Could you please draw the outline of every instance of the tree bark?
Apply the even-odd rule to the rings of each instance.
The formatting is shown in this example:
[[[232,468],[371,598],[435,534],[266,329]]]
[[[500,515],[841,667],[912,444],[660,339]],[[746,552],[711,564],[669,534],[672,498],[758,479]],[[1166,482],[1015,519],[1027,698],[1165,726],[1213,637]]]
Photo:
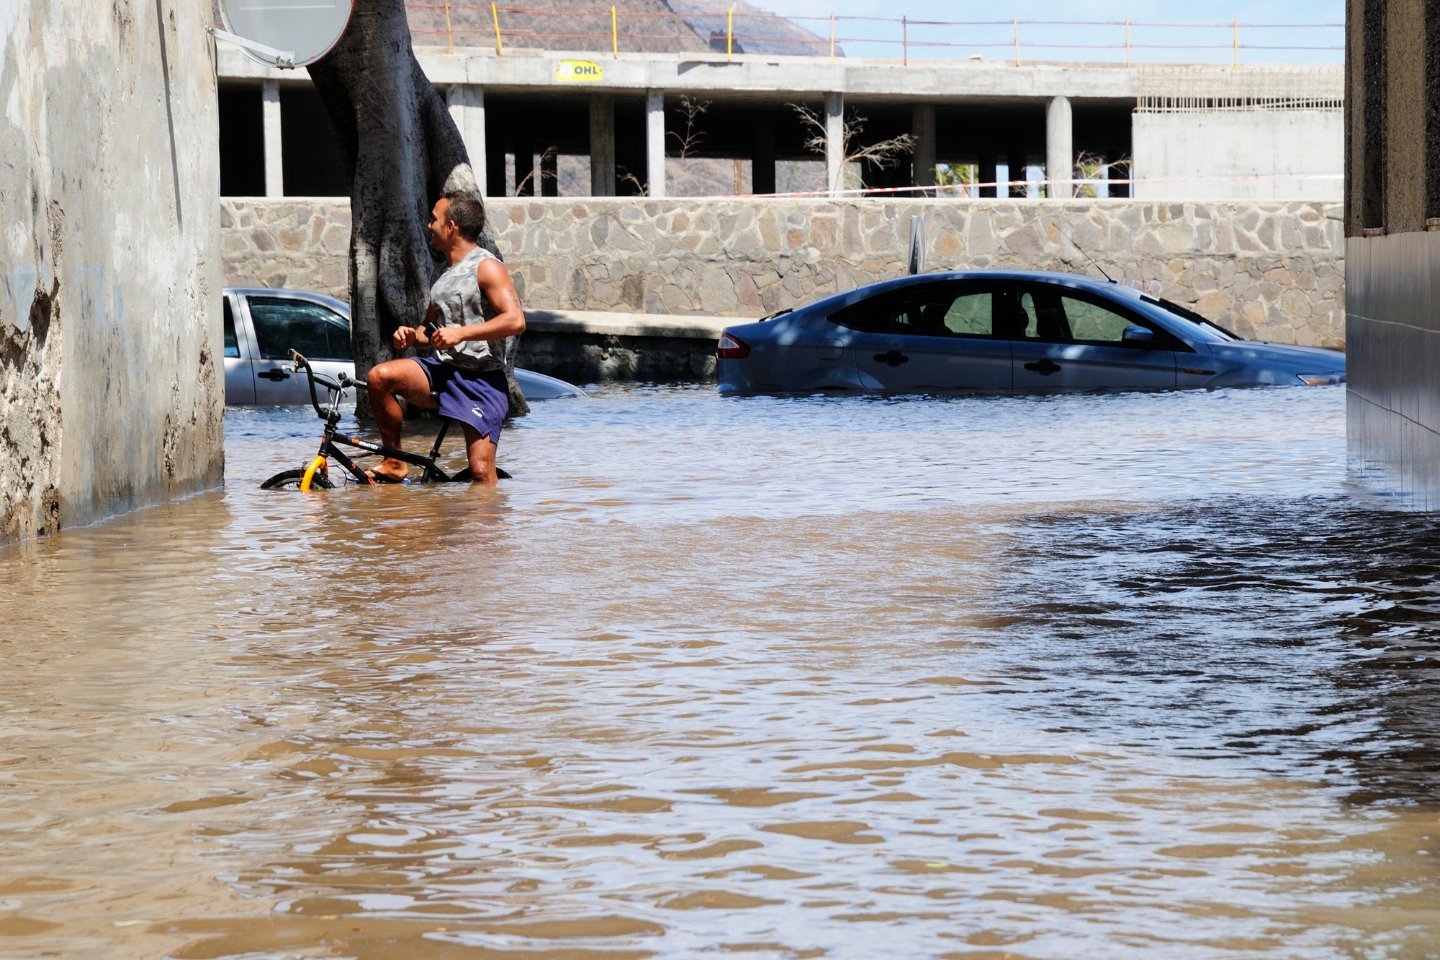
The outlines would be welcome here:
[[[390,339],[397,326],[418,324],[425,314],[431,284],[446,265],[430,247],[427,226],[435,199],[448,190],[478,190],[465,144],[444,102],[415,59],[403,0],[356,0],[348,27],[335,48],[307,69],[333,124],[350,179],[352,225],[349,274],[353,354],[360,378],[373,366],[396,355]],[[527,409],[510,375],[512,415],[522,415]],[[505,355],[513,360],[514,343],[505,344]],[[481,243],[499,253],[487,235]],[[368,413],[368,402],[361,396],[362,411]]]

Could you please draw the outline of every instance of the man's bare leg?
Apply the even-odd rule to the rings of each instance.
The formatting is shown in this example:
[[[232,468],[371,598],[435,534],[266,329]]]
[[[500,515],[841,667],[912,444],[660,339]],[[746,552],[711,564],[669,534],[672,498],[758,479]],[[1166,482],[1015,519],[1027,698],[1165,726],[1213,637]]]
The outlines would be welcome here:
[[[472,476],[472,482],[492,486],[499,483],[495,464],[497,445],[486,436],[482,436],[475,428],[467,424],[462,424],[466,443],[467,457]]]
[[[430,393],[430,381],[420,364],[409,357],[381,363],[372,368],[366,376],[370,401],[382,444],[402,450],[402,436],[403,410],[396,396],[425,409],[437,409],[438,405]],[[408,473],[408,465],[401,461],[386,457],[370,472],[395,480],[403,480]]]

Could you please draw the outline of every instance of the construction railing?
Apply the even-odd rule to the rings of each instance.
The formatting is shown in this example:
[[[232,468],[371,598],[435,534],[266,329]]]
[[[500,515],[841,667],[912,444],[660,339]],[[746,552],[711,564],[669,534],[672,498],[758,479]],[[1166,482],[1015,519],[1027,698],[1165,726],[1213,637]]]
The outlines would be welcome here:
[[[1292,62],[1338,62],[1344,50],[1343,22],[1268,23],[1228,22],[1159,22],[1126,18],[1105,20],[942,20],[863,16],[783,16],[722,6],[683,13],[627,10],[623,5],[585,4],[559,18],[550,10],[483,0],[412,0],[406,4],[416,45],[490,50],[503,57],[506,47],[620,53],[692,49],[695,35],[708,38],[712,49],[730,56],[747,52],[817,57],[860,56],[901,62],[966,59],[999,60],[1021,65],[1028,60],[1133,64],[1140,61],[1259,63]],[[676,45],[681,37],[692,47]]]

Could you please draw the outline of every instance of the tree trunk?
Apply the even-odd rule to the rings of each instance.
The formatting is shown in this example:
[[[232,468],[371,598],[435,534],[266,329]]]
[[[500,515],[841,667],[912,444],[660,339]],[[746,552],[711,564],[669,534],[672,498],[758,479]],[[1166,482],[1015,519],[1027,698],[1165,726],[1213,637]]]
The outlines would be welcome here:
[[[349,272],[353,353],[358,377],[377,363],[394,357],[390,339],[397,326],[418,324],[425,314],[431,284],[446,265],[430,247],[427,226],[434,201],[447,190],[478,190],[464,142],[444,102],[414,57],[403,0],[356,0],[348,27],[333,51],[307,68],[332,122],[350,178],[352,226]],[[527,410],[511,375],[511,413],[519,416]],[[505,344],[506,356],[513,358],[514,343]],[[361,411],[368,414],[368,401],[361,395]],[[488,235],[481,243],[495,251]]]

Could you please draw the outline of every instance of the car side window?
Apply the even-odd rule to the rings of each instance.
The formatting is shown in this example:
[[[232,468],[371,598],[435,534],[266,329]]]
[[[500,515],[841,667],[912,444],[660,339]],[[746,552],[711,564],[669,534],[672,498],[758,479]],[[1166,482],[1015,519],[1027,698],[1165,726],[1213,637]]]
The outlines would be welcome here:
[[[1035,285],[1021,292],[1020,301],[1026,316],[1025,338],[1050,342],[1071,342],[1118,346],[1136,345],[1124,340],[1124,330],[1137,325],[1153,330],[1154,338],[1148,345],[1173,349],[1177,345],[1173,337],[1130,314],[1096,299]]]
[[[295,350],[310,359],[348,361],[352,359],[349,325],[343,317],[321,305],[287,298],[249,297],[249,305],[260,356],[267,359],[288,359],[290,350]]]
[[[990,337],[994,328],[994,294],[990,291],[943,284],[909,289],[890,295],[856,303],[831,316],[832,322],[867,332],[946,337]]]
[[[1060,301],[1073,339],[1080,341],[1118,345],[1122,342],[1125,329],[1136,324],[1133,319],[1095,303],[1068,296],[1061,296]]]
[[[1019,300],[1026,324],[1024,338],[1052,342],[1070,342],[1072,339],[1059,293],[1042,287],[1032,287],[1021,291]]]
[[[223,331],[224,337],[223,354],[224,358],[239,358],[240,354],[235,324],[229,296],[222,297],[223,309]]]
[[[944,325],[950,333],[961,336],[975,336],[988,337],[993,333],[994,295],[989,291],[961,292],[951,303],[944,314]]]
[[[989,335],[990,327],[989,294],[978,294],[956,297],[954,291],[934,290],[903,301],[891,314],[887,332],[923,336]]]
[[[826,318],[832,323],[858,331],[875,333],[888,331],[894,313],[896,296],[880,296],[861,300],[831,314]]]

